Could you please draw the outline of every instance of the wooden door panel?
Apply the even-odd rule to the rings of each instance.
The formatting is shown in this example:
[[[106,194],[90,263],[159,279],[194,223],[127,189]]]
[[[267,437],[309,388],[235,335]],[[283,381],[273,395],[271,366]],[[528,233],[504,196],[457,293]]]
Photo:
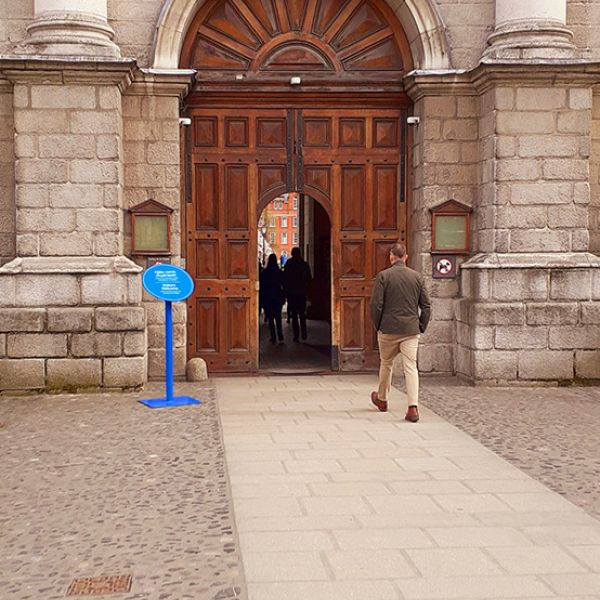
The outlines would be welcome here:
[[[216,148],[218,144],[218,121],[216,117],[211,116],[209,117],[199,117],[194,119],[193,132],[194,130],[193,141],[194,146],[207,148],[212,147]]]
[[[364,310],[365,301],[364,297],[348,297],[341,300],[341,318],[342,330],[341,349],[344,350],[363,351],[365,346],[364,341],[364,335],[365,331],[364,324]]]
[[[260,165],[258,168],[258,192],[259,198],[263,197],[273,192],[278,192],[283,186],[287,192],[287,183],[288,169],[287,164],[278,164]]]
[[[406,184],[405,162],[403,159],[406,111],[401,110],[361,109],[302,110],[302,191],[326,193],[331,200],[333,259],[333,346],[339,348],[338,364],[341,370],[377,369],[378,363],[376,334],[370,319],[369,303],[375,274],[389,265],[389,248],[396,240],[404,238],[406,225],[406,209],[401,191]],[[331,140],[328,148],[323,142]]]
[[[331,119],[327,118],[307,118],[302,121],[302,139],[304,147],[329,148],[331,144]]]
[[[249,124],[247,118],[232,117],[232,118],[227,117],[224,121],[225,127],[225,146],[231,148],[247,148],[249,145]]]
[[[224,195],[226,228],[230,230],[248,230],[249,224],[249,180],[248,165],[235,165],[225,165],[224,174]]]
[[[366,227],[365,210],[368,202],[366,185],[367,183],[367,175],[365,165],[343,165],[341,168],[341,180],[339,204],[341,211],[341,221],[340,225],[342,230],[347,230],[364,231]]]
[[[251,371],[258,367],[257,321],[258,316],[256,248],[257,211],[260,197],[277,188],[285,190],[289,175],[286,142],[288,138],[288,110],[245,109],[240,115],[240,109],[195,108],[189,111],[193,120],[191,150],[192,194],[187,213],[187,262],[196,284],[193,296],[189,300],[188,357],[202,356],[212,372]]]
[[[387,119],[373,118],[373,133],[372,146],[375,148],[399,148],[399,124],[398,119]]]
[[[397,218],[399,194],[398,179],[398,165],[373,165],[373,229],[378,230],[386,229],[395,230],[398,228]]]
[[[256,145],[257,148],[286,148],[287,130],[287,117],[279,118],[258,118],[256,122],[256,136],[257,134]]]
[[[228,278],[235,279],[250,279],[249,256],[249,241],[241,240],[240,240],[226,242],[226,273]]]
[[[250,334],[248,325],[249,317],[249,300],[246,298],[226,298],[227,325],[227,333],[226,337],[227,343],[227,352],[248,353],[250,350]]]
[[[196,299],[195,314],[195,338],[192,342],[197,350],[206,353],[219,353],[219,339],[218,335],[219,329],[219,301],[215,298],[205,298],[203,299]]]
[[[217,240],[197,240],[196,244],[195,276],[199,279],[213,279],[218,278],[220,274],[219,263],[219,250]]]
[[[365,245],[363,241],[341,241],[341,255],[340,276],[345,279],[350,278],[359,278],[363,279],[365,276]]]
[[[341,118],[339,122],[339,142],[338,144],[340,148],[365,148],[365,137],[366,133],[365,126],[365,119],[349,118]]]

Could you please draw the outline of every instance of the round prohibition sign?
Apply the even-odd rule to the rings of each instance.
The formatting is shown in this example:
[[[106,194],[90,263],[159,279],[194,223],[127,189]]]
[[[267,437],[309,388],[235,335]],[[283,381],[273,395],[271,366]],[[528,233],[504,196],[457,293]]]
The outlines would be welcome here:
[[[435,267],[437,272],[443,275],[447,275],[452,271],[453,267],[452,263],[449,259],[445,258],[440,258],[436,263]]]

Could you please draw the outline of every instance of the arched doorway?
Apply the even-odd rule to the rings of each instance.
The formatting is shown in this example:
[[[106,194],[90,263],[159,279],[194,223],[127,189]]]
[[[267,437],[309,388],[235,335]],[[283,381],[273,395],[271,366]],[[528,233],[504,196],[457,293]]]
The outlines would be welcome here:
[[[327,211],[331,222],[332,289],[331,326],[333,365],[341,370],[363,370],[377,367],[377,345],[367,309],[373,277],[385,265],[390,243],[407,233],[408,173],[409,162],[406,117],[411,104],[402,88],[402,76],[412,65],[406,36],[387,4],[381,0],[213,0],[204,4],[192,22],[182,53],[181,66],[199,70],[193,93],[187,99],[186,114],[192,118],[186,154],[188,182],[192,189],[186,208],[187,265],[198,285],[188,305],[188,357],[202,356],[213,372],[252,371],[258,369],[257,229],[260,207],[278,195],[293,191],[313,197]]]
[[[259,322],[259,370],[271,373],[315,373],[331,371],[334,366],[332,360],[331,325],[332,321],[331,300],[332,287],[331,250],[331,224],[328,212],[316,201],[306,194],[290,193],[277,198],[269,203],[259,218],[258,251],[259,264],[264,267],[270,254],[276,255],[280,268],[280,273],[285,283],[288,260],[294,248],[298,248],[308,265],[312,276],[306,290],[306,328],[303,333],[301,324],[294,325],[289,303],[282,305],[281,330],[275,322],[268,323],[266,305],[263,310]],[[260,278],[260,289],[259,298],[264,306],[267,302],[267,294],[273,292],[263,274]]]

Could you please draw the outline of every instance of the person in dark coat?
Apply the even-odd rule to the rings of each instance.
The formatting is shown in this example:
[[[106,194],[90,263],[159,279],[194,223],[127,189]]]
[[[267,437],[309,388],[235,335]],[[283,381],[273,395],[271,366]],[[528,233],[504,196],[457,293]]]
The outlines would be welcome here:
[[[371,393],[371,402],[382,412],[387,411],[388,405],[387,401],[391,386],[394,359],[401,354],[403,364],[408,402],[408,408],[405,419],[411,422],[419,421],[418,405],[419,379],[417,364],[417,353],[420,335],[425,332],[431,317],[431,305],[423,276],[406,266],[407,258],[406,247],[401,243],[396,243],[391,247],[389,255],[391,266],[378,273],[374,283],[370,305],[371,317],[377,332],[380,360],[379,383],[378,390]]]
[[[302,257],[300,248],[294,247],[291,253],[291,257],[286,261],[284,271],[284,289],[288,304],[288,312],[291,318],[294,340],[298,342],[300,334],[303,340],[307,339],[306,308],[308,289],[312,278],[310,268],[308,264]]]
[[[263,307],[268,322],[271,342],[283,341],[282,322],[282,307],[285,301],[285,297],[283,287],[283,274],[278,265],[277,256],[274,254],[269,254],[266,268],[260,273],[259,286],[259,297],[262,299]]]

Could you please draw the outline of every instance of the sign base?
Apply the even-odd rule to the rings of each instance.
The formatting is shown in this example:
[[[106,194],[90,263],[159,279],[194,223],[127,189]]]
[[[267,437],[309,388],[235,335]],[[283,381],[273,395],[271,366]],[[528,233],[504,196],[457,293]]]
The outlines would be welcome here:
[[[192,397],[184,396],[176,396],[169,400],[166,398],[158,398],[142,400],[139,400],[139,402],[151,408],[162,408],[175,407],[179,406],[200,404],[202,402]]]

